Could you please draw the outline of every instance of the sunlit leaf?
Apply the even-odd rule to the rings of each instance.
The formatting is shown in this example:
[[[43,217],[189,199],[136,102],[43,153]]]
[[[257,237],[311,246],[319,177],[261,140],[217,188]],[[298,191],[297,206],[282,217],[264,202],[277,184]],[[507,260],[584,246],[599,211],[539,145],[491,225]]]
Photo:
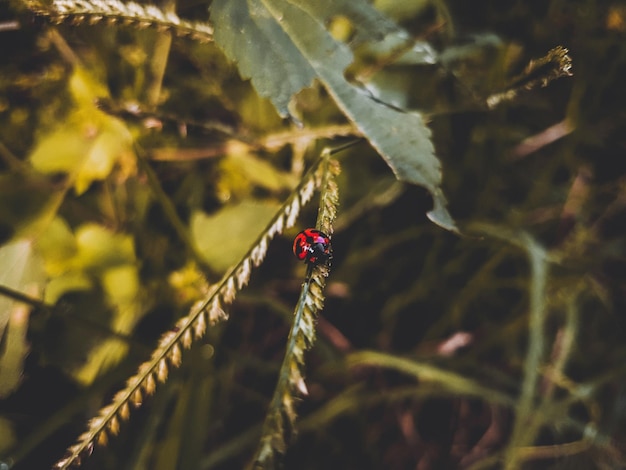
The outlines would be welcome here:
[[[107,304],[111,306],[111,318],[109,326],[113,332],[129,335],[144,312],[140,294],[141,290],[132,239],[129,235],[110,232],[99,225],[89,224],[79,228],[76,233],[78,249],[76,265],[91,273],[99,280],[106,295]],[[85,384],[91,383],[101,372],[118,363],[127,353],[127,345],[119,340],[109,339],[94,345],[89,354],[88,360],[74,373],[75,378]],[[79,277],[77,285],[66,285],[67,288],[81,288]],[[68,277],[68,283],[72,279]]]
[[[71,172],[82,163],[89,150],[91,144],[91,140],[89,135],[90,131],[88,128],[68,128],[60,129],[47,136],[40,141],[30,157],[30,162],[37,171],[44,173],[48,173]]]
[[[248,152],[247,146],[230,146],[228,156],[220,161],[220,169],[219,192],[224,196],[228,197],[233,193],[241,195],[247,195],[257,186],[273,192],[294,187],[296,183],[294,175],[280,171],[272,164]]]
[[[117,331],[128,333],[134,326],[138,317],[140,306],[139,298],[140,286],[138,271],[136,266],[131,264],[128,264],[108,269],[102,274],[101,281],[108,298],[110,302],[116,306],[117,310],[111,326]]]
[[[135,255],[133,241],[129,235],[116,233],[112,232],[101,226],[96,224],[86,224],[76,229],[76,237],[78,249],[78,264],[86,269],[99,272],[103,271],[110,267],[131,263],[135,262]]]
[[[65,293],[90,290],[99,284],[104,292],[106,303],[105,308],[110,313],[109,328],[116,333],[130,334],[145,310],[142,301],[140,284],[133,239],[130,235],[114,232],[102,226],[90,223],[79,226],[73,235],[67,224],[58,217],[50,225],[50,229],[40,240],[39,247],[52,278],[47,287],[45,300],[54,305]],[[90,346],[87,361],[71,371],[75,378],[85,384],[91,383],[100,373],[119,361],[126,354],[127,345],[117,340],[107,340],[103,342],[96,338]],[[54,252],[54,247],[58,247],[58,252]]]
[[[106,90],[89,77],[87,73],[78,67],[70,81],[70,90],[78,106],[59,126],[41,139],[30,156],[30,162],[37,171],[47,174],[62,173],[69,174],[77,194],[85,193],[93,181],[105,179],[112,171],[116,163],[121,163],[128,173],[128,163],[131,145],[131,136],[125,125],[120,121],[100,111],[95,104],[96,99],[104,95]]]
[[[103,371],[118,363],[126,354],[128,350],[128,345],[117,339],[113,338],[104,341],[100,343],[89,352],[87,360],[84,365],[78,368],[74,373],[74,377],[80,382],[86,385],[91,384],[98,375]]]
[[[83,273],[78,272],[74,272],[58,276],[53,277],[48,283],[45,290],[44,301],[49,304],[54,304],[65,294],[69,292],[86,291],[93,288],[93,283],[91,279]]]
[[[246,202],[227,206],[213,215],[209,215],[199,212],[193,214],[191,224],[192,235],[202,253],[213,268],[219,271],[224,271],[239,260],[270,220],[277,210],[278,205],[269,203],[261,204]]]
[[[37,239],[36,246],[44,261],[47,275],[55,277],[71,269],[78,249],[74,235],[65,220],[57,216],[48,224],[47,228]]]
[[[69,82],[69,90],[75,102],[79,107],[92,108],[95,110],[95,99],[106,97],[109,95],[107,88],[97,80],[83,67],[77,66],[74,69]]]
[[[132,302],[136,298],[139,287],[139,282],[137,270],[134,265],[124,265],[106,270],[102,277],[103,286],[109,297],[113,299],[117,302],[124,303]]]
[[[75,186],[77,194],[81,194],[87,190],[92,182],[105,179],[112,171],[115,165],[120,159],[124,158],[124,154],[129,152],[130,140],[130,136],[122,124],[118,121],[111,119],[99,133],[90,146],[83,162],[76,176]]]

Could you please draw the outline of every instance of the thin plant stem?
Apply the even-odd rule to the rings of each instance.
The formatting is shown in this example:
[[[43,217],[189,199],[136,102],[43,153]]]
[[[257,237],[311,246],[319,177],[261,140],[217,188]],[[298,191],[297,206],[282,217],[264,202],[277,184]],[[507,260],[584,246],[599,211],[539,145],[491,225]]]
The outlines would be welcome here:
[[[167,64],[172,41],[171,33],[166,32],[158,34],[154,42],[152,51],[148,65],[148,81],[144,96],[149,109],[153,109],[157,107],[160,101],[161,90]],[[165,13],[174,13],[176,4],[175,0],[162,0],[159,5]]]
[[[529,426],[535,405],[535,397],[537,385],[540,375],[539,369],[545,351],[544,325],[546,313],[545,292],[548,268],[545,251],[530,236],[523,234],[520,241],[524,244],[528,254],[531,268],[530,299],[530,311],[528,341],[527,353],[524,368],[524,377],[520,395],[516,409],[516,418],[505,460],[505,470],[516,470],[520,464],[517,448],[530,445],[534,440],[538,430],[538,426]]]

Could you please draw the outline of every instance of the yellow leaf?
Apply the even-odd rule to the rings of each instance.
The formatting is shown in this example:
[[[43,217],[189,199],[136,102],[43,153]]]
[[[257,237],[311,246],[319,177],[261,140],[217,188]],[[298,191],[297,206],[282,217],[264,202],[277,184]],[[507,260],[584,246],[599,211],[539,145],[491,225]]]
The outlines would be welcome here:
[[[47,285],[45,290],[44,301],[49,304],[55,304],[64,294],[69,292],[84,291],[90,290],[93,286],[91,279],[83,274],[84,273],[69,273],[52,278]]]
[[[239,204],[226,206],[215,214],[209,215],[198,211],[192,215],[191,225],[192,235],[199,249],[211,266],[218,271],[224,271],[243,256],[255,239],[263,230],[277,210],[279,204],[269,203],[260,203],[244,202]]]
[[[76,232],[76,239],[79,252],[77,262],[79,265],[88,270],[96,272],[101,272],[111,267],[121,265],[134,263],[136,261],[132,237],[128,235],[115,233],[97,224],[86,224],[79,227]]]
[[[118,339],[112,338],[101,343],[90,351],[88,358],[85,364],[77,369],[74,373],[75,378],[84,385],[90,385],[99,374],[100,372],[105,370],[118,363],[126,354],[128,349],[127,345]]]
[[[117,307],[110,326],[116,331],[122,333],[130,333],[143,313],[140,300],[140,282],[138,270],[135,265],[124,265],[108,269],[102,274],[101,281],[110,303]]]
[[[102,283],[105,291],[109,297],[116,303],[130,303],[135,301],[139,288],[139,281],[137,267],[133,265],[124,265],[112,268],[105,271],[102,276]]]
[[[30,157],[30,161],[36,171],[47,174],[63,172],[72,173],[82,162],[89,149],[90,144],[89,139],[82,135],[80,130],[72,127],[66,126],[44,137],[38,144]],[[86,129],[83,132],[87,133]]]
[[[48,225],[45,231],[43,231],[36,241],[36,247],[39,253],[41,254],[45,264],[47,274],[52,277],[60,275],[69,270],[73,267],[73,259],[77,252],[77,247],[74,235],[65,221],[59,217],[55,217]]]
[[[77,172],[75,184],[76,193],[79,195],[85,192],[89,187],[93,181],[105,179],[112,171],[115,164],[124,151],[125,141],[120,139],[120,135],[107,131],[99,133],[99,134],[88,149],[83,160],[80,165]]]
[[[108,89],[94,78],[88,71],[81,67],[75,67],[69,83],[69,89],[73,98],[77,105],[82,106],[88,106],[95,107],[96,99],[109,96]]]
[[[76,193],[80,195],[86,191],[93,181],[102,180],[109,176],[118,162],[126,176],[134,171],[133,159],[128,157],[132,154],[132,137],[129,131],[121,121],[100,111],[95,104],[96,98],[106,95],[106,88],[91,79],[84,70],[77,68],[70,80],[70,90],[74,99],[76,106],[64,122],[40,140],[30,157],[30,162],[36,170],[45,174],[58,173],[68,173],[72,179]]]
[[[295,177],[289,173],[280,171],[270,163],[248,152],[248,148],[244,145],[230,144],[228,150],[227,157],[221,160],[220,164],[221,176],[219,183],[219,191],[226,195],[233,193],[240,195],[246,195],[256,186],[275,192],[284,189],[292,189],[296,183]]]

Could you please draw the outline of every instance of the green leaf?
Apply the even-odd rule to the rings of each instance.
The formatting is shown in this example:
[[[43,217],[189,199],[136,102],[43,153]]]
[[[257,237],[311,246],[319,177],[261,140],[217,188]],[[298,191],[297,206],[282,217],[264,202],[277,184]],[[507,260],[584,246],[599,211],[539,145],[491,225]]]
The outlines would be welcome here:
[[[97,97],[105,94],[105,90],[88,77],[87,73],[77,67],[70,81],[70,90],[77,106],[63,123],[55,130],[44,136],[38,143],[30,157],[30,162],[36,170],[44,174],[67,173],[71,175],[76,193],[80,195],[86,191],[93,181],[105,179],[112,171],[116,163],[125,164],[129,160],[132,139],[129,131],[121,121],[102,112],[94,104]]]
[[[241,75],[245,78],[251,78],[254,87],[261,96],[270,98],[280,115],[284,117],[289,115],[288,106],[292,96],[303,88],[311,85],[315,76],[314,71],[281,28],[276,26],[276,22],[265,8],[257,1],[235,0],[218,0],[212,4],[211,15],[215,27],[214,39],[223,49],[229,57],[236,61]]]
[[[137,266],[130,264],[108,269],[102,274],[101,282],[107,295],[108,301],[116,306],[116,312],[111,323],[111,327],[116,331],[124,333],[130,333],[143,312],[141,308],[141,288]]]
[[[271,163],[252,154],[246,146],[231,145],[229,153],[220,162],[220,170],[221,176],[219,184],[221,192],[236,192],[249,194],[252,189],[256,186],[272,192],[293,188],[297,183],[293,174],[280,171]]]
[[[99,225],[95,224],[86,224],[79,227],[76,231],[76,238],[78,251],[76,264],[89,271],[100,273],[111,267],[134,263],[136,259],[132,237],[130,235],[114,233]]]
[[[128,351],[128,345],[116,338],[113,338],[100,342],[89,351],[87,361],[73,372],[74,378],[84,385],[90,385],[104,371],[118,364],[126,355]]]
[[[132,236],[121,233],[116,233],[96,224],[83,224],[75,231],[76,250],[75,255],[68,262],[69,271],[56,282],[51,285],[52,292],[49,296],[58,298],[65,292],[89,289],[93,279],[97,279],[106,295],[106,302],[111,308],[111,315],[109,326],[115,332],[128,335],[145,312],[144,308],[138,269]],[[129,349],[126,344],[117,339],[108,339],[104,341],[94,340],[88,354],[88,360],[79,367],[73,370],[74,377],[83,384],[90,384],[103,371],[120,361]]]
[[[48,304],[54,304],[65,294],[69,292],[87,291],[93,288],[93,282],[89,277],[82,273],[72,272],[51,279],[46,286],[44,300]]]
[[[214,39],[232,60],[237,62],[240,73],[245,78],[251,78],[254,87],[261,96],[270,98],[282,118],[289,116],[288,106],[292,96],[302,89],[311,85],[316,74],[308,59],[304,57],[283,29],[277,23],[261,0],[215,0],[211,7],[211,16],[215,26]],[[305,0],[292,1],[305,15],[310,16],[320,25],[328,24],[335,16],[342,16],[348,18],[356,31],[355,44],[367,38],[380,40],[393,31],[400,32],[399,28],[390,20],[375,9],[368,2],[361,0],[323,0],[312,2]]]
[[[376,101],[369,94],[345,81],[344,72],[352,62],[354,56],[346,45],[335,40],[326,29],[321,16],[311,12],[320,10],[300,1],[289,2],[282,0],[219,0],[213,4],[212,12],[216,26],[216,40],[230,57],[237,62],[244,75],[251,76],[255,88],[264,96],[269,96],[279,111],[285,113],[288,97],[308,84],[311,72],[321,81],[344,113],[358,128],[389,165],[398,179],[427,188],[433,197],[435,207],[427,214],[432,221],[449,230],[456,230],[456,226],[446,207],[446,200],[440,187],[442,177],[440,163],[435,155],[430,132],[420,114],[413,112],[403,112]],[[278,53],[283,61],[291,60],[296,67],[295,77],[302,77],[306,71],[307,80],[286,80],[288,69],[275,66],[273,58]],[[257,46],[271,36],[276,39],[269,57],[259,53]],[[342,1],[333,7],[333,12],[341,11],[344,6],[349,11],[352,2]],[[379,27],[376,32],[385,32],[385,28]]]
[[[274,215],[279,205],[267,203],[263,204],[244,202],[239,204],[226,206],[215,214],[209,215],[198,211],[192,215],[191,226],[192,235],[200,251],[205,257],[210,266],[217,271],[224,271],[239,260]]]
[[[392,18],[396,19],[409,18],[415,17],[421,12],[432,6],[431,0],[405,0],[401,1],[393,0],[375,0],[374,3],[378,9],[384,12]]]
[[[37,239],[36,246],[44,261],[47,274],[56,280],[60,275],[72,269],[74,265],[74,257],[78,250],[75,238],[71,229],[63,218],[56,216],[48,225],[45,231],[42,232]]]
[[[38,171],[45,174],[63,172],[71,172],[76,167],[81,164],[89,148],[89,141],[81,136],[83,132],[76,128],[62,128],[46,136],[40,141],[30,157],[30,161],[34,168]]]

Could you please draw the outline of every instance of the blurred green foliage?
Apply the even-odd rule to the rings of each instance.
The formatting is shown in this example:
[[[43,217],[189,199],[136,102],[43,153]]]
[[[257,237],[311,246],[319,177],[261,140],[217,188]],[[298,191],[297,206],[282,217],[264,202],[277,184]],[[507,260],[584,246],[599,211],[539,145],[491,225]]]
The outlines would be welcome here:
[[[275,108],[238,71],[216,44],[173,38],[170,48],[154,48],[164,33],[122,24],[51,24],[16,1],[0,4],[0,385],[0,459],[21,469],[50,467],[151,350],[157,340],[247,248],[320,150],[346,141],[344,110],[363,109],[335,103],[328,93],[361,82],[380,99],[402,109],[416,109],[428,117],[435,152],[443,167],[442,187],[463,236],[445,231],[426,220],[434,198],[420,187],[397,185],[389,168],[365,142],[341,153],[341,208],[333,240],[335,254],[316,346],[308,357],[307,396],[301,401],[299,433],[286,454],[285,468],[619,468],[625,465],[626,391],[625,189],[626,9],[618,1],[377,1],[372,4],[414,38],[411,49],[398,51],[396,38],[359,42],[393,27],[368,8],[350,18],[334,16],[330,1],[317,11],[334,38],[346,41],[355,59],[347,72],[327,68],[347,61],[320,63],[327,89],[297,66],[284,79],[304,74],[294,87],[313,85]],[[315,220],[314,204],[300,215],[298,226],[273,242],[268,256],[231,308],[229,322],[209,330],[207,343],[194,345],[181,366],[108,445],[85,461],[85,468],[180,469],[243,468],[254,451],[275,381],[304,269],[290,254],[292,235]],[[487,99],[516,85],[526,65],[559,44],[571,50],[575,76],[523,91],[490,110]],[[209,2],[179,0],[175,9],[183,19],[209,21]],[[270,45],[253,57],[253,67],[272,67]],[[154,171],[162,193],[154,190],[139,158]],[[290,113],[304,124],[303,130],[279,116]],[[396,129],[380,118],[375,132]],[[163,78],[154,70],[166,63]]]

